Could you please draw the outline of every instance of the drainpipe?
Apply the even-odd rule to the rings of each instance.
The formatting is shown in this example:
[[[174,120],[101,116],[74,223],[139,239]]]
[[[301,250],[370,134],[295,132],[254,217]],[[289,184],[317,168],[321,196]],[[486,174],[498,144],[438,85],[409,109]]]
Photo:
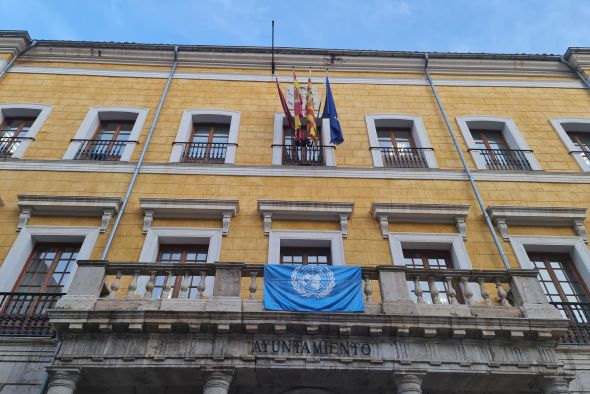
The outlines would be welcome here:
[[[153,119],[146,140],[135,168],[129,185],[121,206],[106,244],[104,248],[100,259],[105,260],[127,205],[135,184],[146,153],[154,132],[156,124],[158,120],[170,86],[177,67],[178,59],[178,46],[174,46],[174,61],[167,81],[161,96],[160,101]]]
[[[467,175],[470,184],[490,232],[492,236],[506,270],[510,271],[510,266],[506,255],[498,238],[490,218],[485,208],[485,205],[476,184],[460,146],[457,138],[454,132],[443,105],[440,99],[434,83],[429,72],[429,60],[428,53],[425,53],[425,74],[445,123],[454,145],[462,163],[464,170]]]
[[[578,70],[580,69],[575,68],[569,63],[565,60],[563,56],[560,56],[559,61],[563,64],[574,73],[575,73],[585,86],[588,89],[590,89],[590,83],[586,77]]]
[[[7,72],[13,65],[19,57],[31,49],[36,46],[37,42],[36,40],[33,40],[29,46],[27,47],[22,51],[16,54],[9,62],[5,68],[1,71],[0,72],[0,80],[4,77]]]

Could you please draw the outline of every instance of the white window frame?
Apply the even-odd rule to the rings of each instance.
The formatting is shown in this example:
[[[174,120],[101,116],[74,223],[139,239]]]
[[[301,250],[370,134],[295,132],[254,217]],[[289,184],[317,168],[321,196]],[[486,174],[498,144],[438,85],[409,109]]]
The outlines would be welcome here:
[[[191,135],[193,124],[197,122],[204,122],[227,123],[226,119],[230,117],[229,126],[228,145],[225,158],[225,164],[234,164],[236,154],[240,121],[241,115],[239,111],[216,109],[193,109],[184,111],[180,123],[175,142],[188,142]],[[169,162],[180,162],[184,147],[182,144],[174,143]]]
[[[77,260],[89,260],[99,234],[99,227],[58,227],[36,226],[25,226],[20,232],[13,245],[6,256],[4,262],[0,267],[0,291],[5,292],[11,292],[32,252],[36,244],[40,242],[57,242],[62,243],[81,242],[81,246],[78,254]],[[69,278],[74,277],[77,267],[77,263],[73,268]],[[68,291],[71,282],[64,286],[64,292]]]
[[[471,270],[472,266],[461,234],[449,233],[400,233],[390,232],[388,237],[394,266],[405,266],[404,259],[403,248],[411,248],[429,250],[446,250],[450,251],[453,264],[453,269],[464,269]]]
[[[281,112],[276,112],[274,119],[274,128],[272,152],[272,165],[282,165],[282,146],[284,142],[283,128],[286,123],[286,119],[285,114]],[[331,144],[330,127],[329,119],[324,119],[320,118],[321,124],[321,139],[323,147],[323,152],[325,164],[326,167],[332,167],[336,166],[335,151],[335,145]]]
[[[384,167],[382,155],[379,149],[379,142],[377,132],[377,123],[383,123],[378,127],[406,127],[410,126],[412,137],[417,148],[430,148],[424,151],[424,155],[428,168],[438,168],[437,162],[424,125],[421,117],[417,116],[401,114],[373,114],[371,115],[366,115],[365,119],[368,132],[369,143],[371,151],[374,167]]]
[[[101,116],[104,116],[115,118],[117,114],[136,115],[135,122],[129,137],[129,141],[138,141],[145,123],[149,110],[144,108],[140,108],[116,106],[103,106],[99,107],[91,107],[75,135],[73,139],[91,139],[96,131],[101,121]],[[72,141],[70,144],[63,157],[64,160],[73,160],[75,156],[83,143],[79,141]],[[136,143],[127,143],[121,155],[120,162],[130,162]]]
[[[222,229],[210,228],[178,228],[152,227],[148,229],[140,255],[139,261],[142,263],[156,263],[159,250],[161,245],[171,244],[182,245],[190,245],[198,242],[199,244],[208,243],[208,250],[206,263],[210,264],[214,263],[220,259],[222,235]],[[205,283],[206,287],[203,294],[207,296],[211,295],[214,287],[214,276],[207,276]],[[137,289],[144,289],[148,279],[147,277],[139,277]]]
[[[468,149],[471,154],[477,169],[487,169],[484,157],[479,151],[474,151],[478,148],[471,134],[470,127],[470,123],[474,127],[473,123],[477,123],[474,128],[480,128],[501,131],[504,138],[510,149],[521,150],[530,150],[529,146],[526,142],[515,123],[511,118],[486,116],[462,116],[456,118],[458,125]],[[542,170],[542,168],[532,152],[523,152],[530,165],[532,170]]]
[[[510,236],[510,242],[518,262],[523,269],[535,269],[526,252],[547,252],[568,253],[570,256],[576,268],[586,285],[590,286],[590,252],[582,239],[578,237],[540,236]]]
[[[301,241],[303,247],[306,241],[326,241],[330,243],[332,262],[333,265],[345,265],[345,261],[342,235],[340,231],[316,231],[294,230],[272,230],[269,234],[268,264],[280,264],[281,240],[294,241]]]
[[[581,130],[573,130],[571,131],[586,133],[590,134],[590,118],[551,118],[550,122],[569,152],[570,153],[579,149],[572,141],[563,125],[570,123],[576,124],[576,126],[580,126]],[[586,164],[579,154],[572,154],[577,163],[582,171],[586,172],[590,172],[590,165]]]
[[[30,116],[31,112],[39,111],[34,122],[33,123],[26,134],[26,137],[34,139],[36,137],[47,118],[53,107],[48,105],[36,104],[25,104],[22,103],[18,104],[0,104],[0,125],[2,125],[6,116],[5,112],[9,111],[14,112],[8,116]],[[22,158],[32,141],[26,139],[21,142],[10,158]]]

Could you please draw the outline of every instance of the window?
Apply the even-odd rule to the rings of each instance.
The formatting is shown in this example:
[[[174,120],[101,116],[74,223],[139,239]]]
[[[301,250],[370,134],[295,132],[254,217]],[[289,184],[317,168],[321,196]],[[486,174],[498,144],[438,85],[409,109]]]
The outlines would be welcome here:
[[[209,244],[203,244],[201,245],[161,245],[158,255],[158,263],[181,264],[203,264],[207,263],[207,259]],[[177,277],[175,276],[171,278],[170,291],[167,298],[179,298],[183,277]],[[198,291],[197,288],[200,280],[200,276],[191,276],[188,280],[188,289],[187,298],[192,299],[197,298]],[[156,276],[155,285],[152,294],[152,298],[161,299],[166,279],[166,276]]]
[[[63,158],[67,160],[123,161],[130,161],[135,146],[145,123],[148,110],[128,107],[95,107],[90,109],[71,142]]]
[[[330,167],[336,165],[334,153],[335,149],[333,145],[327,143],[330,139],[330,134],[329,119],[317,119],[318,137],[317,143],[313,144],[309,141],[301,143],[295,141],[295,137],[293,132],[290,128],[283,113],[275,113],[274,132],[272,148],[273,152],[272,161],[272,165],[292,165],[315,166],[326,166]],[[306,127],[306,121],[304,118],[302,127]]]
[[[331,265],[332,263],[330,247],[281,247],[281,264],[300,264],[305,265],[312,264]]]
[[[486,117],[474,117],[470,116],[457,118],[460,130],[478,169],[526,171],[542,169],[534,157],[533,152],[526,143],[515,123],[510,118]]]
[[[80,249],[80,245],[76,244],[69,245],[65,244],[37,244],[34,249],[19,278],[13,289],[15,292],[36,293],[62,293],[69,283],[71,279],[71,275]]]
[[[213,109],[197,109],[184,111],[172,150],[169,162],[183,162],[205,164],[219,164],[223,163],[234,164],[235,160],[240,120],[240,113],[236,111]]]
[[[590,171],[590,119],[573,119],[559,118],[557,119],[551,119],[550,121],[568,151],[569,154],[572,155],[578,164],[582,171]]]
[[[218,163],[224,163],[225,161],[229,136],[229,124],[203,123],[195,123],[192,128],[191,135],[188,143],[184,145],[184,149],[181,161],[185,162]]]
[[[21,158],[29,145],[34,140],[46,118],[48,117],[51,107],[41,105],[27,104],[2,104],[0,107],[0,158]]]
[[[449,251],[445,250],[427,250],[405,249],[403,251],[405,265],[409,267],[416,268],[431,269],[435,270],[453,269],[452,259]],[[438,281],[434,283],[439,292],[439,303],[447,304],[451,303],[448,296],[448,288],[447,283]],[[428,281],[420,280],[419,284],[425,303],[434,304]],[[410,295],[414,301],[416,301],[415,288],[415,281],[408,280],[407,282]],[[458,283],[453,283],[455,293],[458,297],[461,294]]]
[[[389,114],[369,115],[365,117],[367,126],[370,146],[375,167],[406,168],[436,168],[437,164],[421,118],[416,116]]]
[[[130,135],[133,128],[134,122],[126,120],[112,120],[108,121],[101,121],[93,138],[82,142],[80,148],[73,159],[77,160],[119,161],[121,157]]]

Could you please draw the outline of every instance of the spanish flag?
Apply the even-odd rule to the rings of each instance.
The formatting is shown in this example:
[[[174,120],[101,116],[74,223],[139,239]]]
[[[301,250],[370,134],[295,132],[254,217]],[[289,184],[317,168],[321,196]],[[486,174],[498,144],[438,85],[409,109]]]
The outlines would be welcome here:
[[[314,106],[312,90],[311,77],[311,70],[310,68],[307,86],[306,103],[307,132],[307,136],[312,138],[313,142],[317,144],[317,125],[315,116],[314,111]]]
[[[303,109],[303,101],[299,84],[296,76],[294,68],[293,70],[294,92],[294,114],[295,136],[295,140],[298,142],[304,142],[306,138],[304,134],[302,129]]]

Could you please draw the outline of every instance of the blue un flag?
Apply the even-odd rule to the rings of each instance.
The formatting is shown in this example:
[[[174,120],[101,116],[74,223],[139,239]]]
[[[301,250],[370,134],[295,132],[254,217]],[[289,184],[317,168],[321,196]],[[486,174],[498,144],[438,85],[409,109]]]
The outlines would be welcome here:
[[[364,305],[362,288],[361,267],[343,266],[311,265],[289,265],[269,264],[264,267],[264,306],[265,310],[284,311],[317,312],[364,312]]]

